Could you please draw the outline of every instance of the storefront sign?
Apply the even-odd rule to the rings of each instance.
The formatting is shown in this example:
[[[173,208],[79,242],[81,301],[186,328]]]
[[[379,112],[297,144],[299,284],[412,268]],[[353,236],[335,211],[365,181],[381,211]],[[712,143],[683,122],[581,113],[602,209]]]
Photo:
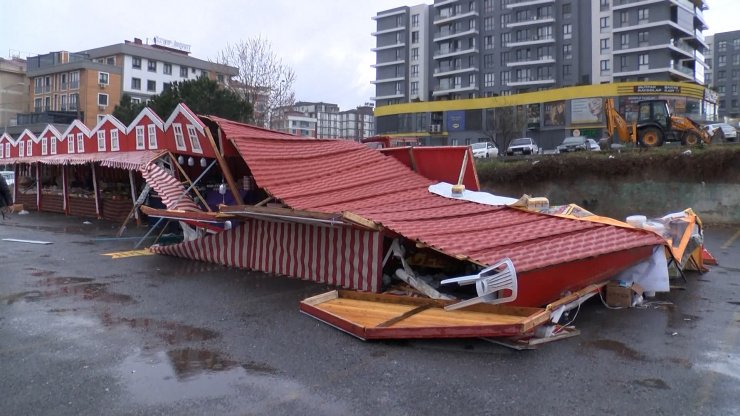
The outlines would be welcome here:
[[[447,131],[465,131],[465,111],[448,111],[447,114]]]
[[[191,45],[186,44],[176,41],[166,39],[156,36],[153,40],[154,45],[162,46],[165,47],[179,50],[185,52],[190,53]]]
[[[663,85],[638,85],[634,87],[634,93],[649,94],[661,93],[674,94],[681,94],[681,86]]]

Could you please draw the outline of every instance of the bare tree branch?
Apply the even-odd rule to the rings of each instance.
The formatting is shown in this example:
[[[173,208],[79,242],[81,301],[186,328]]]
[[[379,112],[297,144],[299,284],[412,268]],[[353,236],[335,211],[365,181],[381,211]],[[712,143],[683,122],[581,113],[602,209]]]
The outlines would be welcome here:
[[[218,63],[237,67],[239,71],[232,89],[253,105],[253,122],[258,125],[269,126],[272,119],[280,107],[292,107],[295,103],[295,95],[293,88],[296,77],[295,73],[291,67],[284,64],[273,50],[270,42],[265,38],[258,36],[232,44],[227,44],[226,48],[220,52],[217,59]]]

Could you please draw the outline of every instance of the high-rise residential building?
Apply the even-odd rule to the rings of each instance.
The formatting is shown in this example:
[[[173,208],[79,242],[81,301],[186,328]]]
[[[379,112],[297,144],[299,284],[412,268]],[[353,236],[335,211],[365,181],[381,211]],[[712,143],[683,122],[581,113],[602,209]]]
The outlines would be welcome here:
[[[299,101],[292,106],[279,108],[276,120],[272,127],[277,130],[293,134],[315,137],[321,139],[348,139],[357,141],[375,135],[375,125],[372,105],[368,103],[350,110],[340,111],[339,105],[331,103]]]
[[[375,134],[375,130],[373,110],[373,106],[367,104],[351,110],[343,111],[339,113],[340,121],[340,137],[346,139],[357,141],[373,136]]]
[[[718,93],[719,99],[719,108],[718,113],[720,117],[726,117],[735,118],[740,117],[740,30],[718,33],[714,34],[712,55],[713,89]]]
[[[26,61],[18,58],[12,59],[8,59],[0,58],[0,131],[4,131],[9,126],[15,125],[16,115],[25,111],[28,111],[29,101],[28,81],[26,77]]]
[[[705,71],[704,52],[707,46],[701,31],[707,28],[702,11],[707,7],[704,0],[435,0],[434,4],[395,8],[377,13],[372,19],[376,21],[376,56],[375,101],[377,106],[417,101],[463,99],[522,93],[561,87],[627,81],[685,81],[703,84]]]
[[[59,51],[27,58],[27,75],[31,82],[31,114],[26,115],[26,119],[33,121],[35,115],[51,112],[67,113],[73,118],[79,118],[88,126],[95,126],[106,114],[110,114],[119,102],[123,94],[128,94],[134,102],[144,101],[166,89],[171,83],[206,76],[228,86],[231,77],[237,74],[237,68],[206,61],[189,56],[191,46],[160,38],[154,38],[152,44],[144,43],[139,39],[79,52]]]
[[[308,117],[316,119],[316,138],[338,138],[342,137],[340,134],[339,105],[335,104],[320,102],[311,102],[299,101],[292,107],[297,111],[302,113]]]

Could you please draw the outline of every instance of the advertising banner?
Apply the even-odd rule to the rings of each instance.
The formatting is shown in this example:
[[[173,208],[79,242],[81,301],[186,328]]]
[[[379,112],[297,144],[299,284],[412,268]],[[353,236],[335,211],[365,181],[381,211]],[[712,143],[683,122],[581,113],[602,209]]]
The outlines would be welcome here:
[[[575,99],[571,100],[571,124],[597,123],[602,120],[603,110],[603,98],[587,98],[585,99]]]

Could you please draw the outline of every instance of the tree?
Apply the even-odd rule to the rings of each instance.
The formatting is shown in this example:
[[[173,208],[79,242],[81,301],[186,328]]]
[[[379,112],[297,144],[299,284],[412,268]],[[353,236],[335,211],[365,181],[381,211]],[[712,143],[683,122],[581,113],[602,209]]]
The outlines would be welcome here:
[[[132,122],[145,106],[144,104],[140,103],[134,103],[131,98],[128,94],[123,94],[120,101],[118,105],[116,105],[112,114],[114,116],[120,121],[126,125],[128,125]]]
[[[500,154],[503,154],[513,140],[522,136],[527,125],[527,113],[524,107],[518,106],[508,106],[489,109],[486,110],[485,134],[498,146]]]
[[[234,44],[227,44],[226,48],[220,52],[217,61],[219,63],[236,67],[239,72],[232,84],[232,89],[244,99],[253,105],[254,109],[252,121],[256,124],[269,127],[271,119],[276,116],[278,110],[292,107],[295,103],[295,94],[292,88],[296,77],[292,68],[283,64],[282,60],[275,54],[269,41],[261,37],[257,37],[240,41]]]

